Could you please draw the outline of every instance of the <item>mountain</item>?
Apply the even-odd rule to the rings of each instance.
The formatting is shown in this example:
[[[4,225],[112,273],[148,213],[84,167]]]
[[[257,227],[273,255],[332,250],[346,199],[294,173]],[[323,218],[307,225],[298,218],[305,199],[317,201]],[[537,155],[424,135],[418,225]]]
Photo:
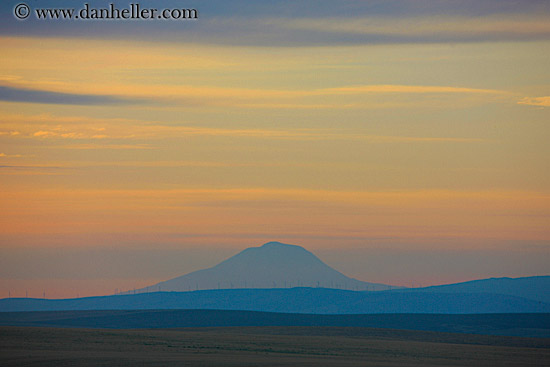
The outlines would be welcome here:
[[[500,278],[495,278],[476,280],[465,282],[445,285],[441,285],[422,288],[408,289],[403,291],[418,292],[441,293],[487,293],[516,296],[547,303],[550,303],[550,276],[532,276],[534,277],[510,278],[506,277]]]
[[[138,290],[135,293],[141,293],[149,291],[184,291],[214,289],[251,288],[280,288],[303,287],[318,287],[339,289],[376,291],[397,288],[383,284],[371,283],[361,281],[348,277],[327,265],[313,254],[302,247],[276,242],[269,242],[260,247],[248,248],[228,259],[211,268],[197,271]],[[129,294],[134,292],[125,292]]]
[[[55,300],[22,298],[0,299],[0,312],[31,311],[80,310],[133,310],[156,309],[200,309],[256,311],[313,314],[362,314],[413,313],[462,314],[485,313],[550,313],[550,304],[515,296],[485,293],[438,293],[397,291],[399,290],[370,292],[320,288],[298,288],[256,289],[236,289],[208,290],[185,292],[159,292],[130,295],[119,295]]]

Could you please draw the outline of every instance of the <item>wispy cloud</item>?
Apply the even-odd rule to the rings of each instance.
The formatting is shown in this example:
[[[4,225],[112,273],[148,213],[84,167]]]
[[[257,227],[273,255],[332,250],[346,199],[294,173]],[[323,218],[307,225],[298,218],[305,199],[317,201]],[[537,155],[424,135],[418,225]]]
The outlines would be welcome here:
[[[511,93],[509,92],[500,90],[445,86],[433,86],[411,85],[361,85],[357,86],[351,86],[325,89],[317,91],[318,94],[361,94],[378,93],[382,94],[389,93],[412,94],[436,94],[440,93],[447,94],[483,94],[506,95]]]
[[[473,137],[381,135],[357,132],[343,132],[337,129],[267,129],[263,128],[249,129],[167,125],[160,122],[122,119],[104,119],[80,117],[59,117],[63,124],[57,124],[57,117],[50,115],[18,116],[17,126],[22,131],[16,135],[10,135],[14,138],[53,139],[68,141],[87,141],[76,144],[63,144],[58,147],[69,149],[89,150],[94,149],[156,149],[150,141],[178,137],[218,137],[305,141],[328,140],[351,141],[366,141],[374,143],[452,142],[459,143],[473,143],[485,140]],[[117,140],[137,141],[137,144],[119,144]],[[0,127],[5,126],[8,130],[12,126],[5,123],[0,123]],[[146,139],[149,143],[138,142]],[[53,124],[44,124],[49,120]],[[95,140],[102,143],[91,142]],[[25,121],[24,125],[19,121]]]
[[[21,134],[19,131],[15,131],[11,130],[13,131],[0,131],[0,136],[17,136]]]
[[[10,2],[0,4],[0,16],[5,20],[0,27],[0,34],[19,35],[35,35],[43,37],[117,38],[122,39],[162,39],[166,42],[182,42],[182,29],[187,39],[204,44],[267,46],[335,45],[352,44],[421,43],[507,41],[524,41],[549,39],[548,21],[543,18],[550,13],[548,2],[543,0],[525,0],[520,2],[512,0],[453,1],[403,0],[371,1],[353,0],[340,1],[324,0],[272,1],[238,0],[229,2],[224,0],[211,1],[185,4],[198,8],[200,16],[199,21],[174,23],[166,21],[132,22],[117,21],[101,22],[101,27],[95,22],[45,22],[30,18],[23,22],[17,21],[12,14],[14,5]],[[145,8],[158,8],[158,2],[145,0],[140,3]],[[68,7],[67,2],[51,0],[48,7]],[[176,1],[164,1],[163,6],[180,6]]]
[[[519,103],[518,104],[535,106],[542,107],[550,107],[550,96],[545,96],[541,97],[533,97],[535,98],[526,97],[517,102]]]
[[[74,144],[70,145],[64,145],[59,147],[65,149],[84,150],[146,150],[155,149],[155,147],[148,144]]]
[[[20,88],[11,86],[0,86],[0,101],[11,102],[36,103],[45,104],[78,105],[117,105],[143,103],[146,101],[139,99],[106,95],[82,94],[76,94],[51,91]]]
[[[497,100],[508,101],[507,97],[517,97],[514,93],[500,90],[473,88],[458,86],[394,85],[360,85],[329,88],[296,90],[274,89],[256,89],[202,86],[182,85],[125,85],[115,84],[97,88],[93,86],[65,86],[64,89],[87,89],[92,90],[107,89],[122,97],[115,97],[122,101],[147,101],[168,106],[172,105],[180,107],[207,106],[219,106],[235,108],[322,109],[370,109],[393,108],[397,106],[422,107],[436,107],[440,106],[441,101],[434,105],[431,99],[427,98],[422,102],[422,96],[440,95],[455,99],[452,104],[460,103],[459,98],[475,97],[477,101],[490,102]],[[395,100],[401,96],[404,98],[408,96],[414,96],[420,100],[405,99]],[[51,93],[65,96],[74,94],[56,91]],[[374,96],[380,96],[378,100],[368,99]]]
[[[512,103],[517,101],[517,95],[511,91],[470,87],[466,85],[435,85],[371,84],[344,85],[327,88],[279,88],[243,88],[230,86],[185,84],[168,82],[162,83],[123,83],[117,80],[100,82],[92,80],[84,84],[68,80],[63,81],[39,80],[27,78],[18,78],[12,75],[0,76],[0,100],[13,101],[14,97],[3,97],[2,91],[24,92],[18,101],[42,103],[58,103],[77,104],[83,99],[82,103],[95,104],[134,104],[139,105],[146,103],[161,106],[177,106],[177,108],[201,108],[208,106],[235,108],[282,109],[374,109],[402,107],[415,107],[440,108],[443,104],[441,100],[434,104],[431,96],[440,95],[453,100],[451,105],[464,104],[493,102],[497,100]],[[28,92],[43,93],[49,97],[55,96],[54,102],[24,94]]]
[[[364,42],[394,42],[398,43],[419,42],[473,41],[539,39],[548,39],[550,35],[550,26],[547,15],[503,15],[499,14],[484,17],[456,16],[451,15],[399,17],[375,17],[307,18],[284,19],[280,18],[257,20],[257,22],[298,31],[310,31],[328,34],[339,34],[341,38],[347,35],[351,42],[353,36],[359,37]]]
[[[55,165],[0,165],[0,175],[13,176],[39,176],[60,175],[66,173],[62,171],[72,167],[65,166]]]
[[[290,99],[321,96],[356,95],[377,94],[433,94],[437,93],[446,94],[484,94],[503,95],[510,94],[510,92],[498,90],[448,86],[404,85],[360,85],[336,87],[332,88],[293,90],[275,89],[254,89],[238,88],[195,86],[176,86],[164,85],[162,86],[149,86],[149,91],[155,92],[149,96],[156,96],[160,99],[195,98],[199,98],[252,101],[257,100]],[[120,93],[131,93],[131,88],[127,86],[113,86],[117,91],[120,87]]]

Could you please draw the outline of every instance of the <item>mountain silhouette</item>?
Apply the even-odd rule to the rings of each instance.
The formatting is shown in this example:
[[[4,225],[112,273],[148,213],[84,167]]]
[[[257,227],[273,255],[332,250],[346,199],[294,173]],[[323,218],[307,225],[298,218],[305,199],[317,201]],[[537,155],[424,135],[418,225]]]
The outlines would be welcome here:
[[[304,287],[316,287],[355,290],[387,290],[394,287],[383,284],[363,282],[346,276],[323,262],[313,254],[302,247],[278,242],[269,242],[259,247],[248,248],[213,267],[197,271],[138,290],[135,293],[142,293],[148,291],[188,291],[212,289],[249,288],[281,288]]]
[[[458,293],[486,293],[506,295],[520,297],[547,303],[550,303],[550,276],[532,276],[530,277],[512,278],[506,277],[498,278],[482,279],[452,284],[440,285],[421,288],[402,290],[408,292],[423,292],[447,294]]]

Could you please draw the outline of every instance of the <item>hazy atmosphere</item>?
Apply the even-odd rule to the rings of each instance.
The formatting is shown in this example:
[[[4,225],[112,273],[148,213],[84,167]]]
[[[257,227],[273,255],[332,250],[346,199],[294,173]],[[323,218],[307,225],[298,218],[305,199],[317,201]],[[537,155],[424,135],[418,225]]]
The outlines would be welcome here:
[[[246,248],[276,241],[303,246],[335,269],[357,280],[401,286],[424,286],[493,277],[550,275],[550,2],[540,0],[430,1],[214,1],[187,1],[183,6],[198,9],[199,17],[193,20],[133,21],[18,20],[13,15],[15,1],[0,3],[0,222],[0,297],[68,297],[102,295],[146,286],[212,266]],[[31,6],[83,6],[75,1],[38,1]],[[162,1],[163,7],[182,7],[181,1]],[[142,7],[162,6],[155,1],[141,1]],[[112,1],[122,7],[129,2]]]

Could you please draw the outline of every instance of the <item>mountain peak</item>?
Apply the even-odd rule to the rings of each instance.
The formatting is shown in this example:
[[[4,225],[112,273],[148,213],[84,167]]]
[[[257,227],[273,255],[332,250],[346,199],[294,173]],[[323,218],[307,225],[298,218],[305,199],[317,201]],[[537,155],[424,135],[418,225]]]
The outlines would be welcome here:
[[[311,252],[300,246],[282,243],[277,241],[270,241],[258,247],[247,248],[233,256],[210,268],[196,271],[152,286],[153,289],[160,289],[168,291],[179,291],[205,289],[244,288],[276,288],[299,287],[319,287],[364,290],[375,290],[388,289],[389,286],[363,282],[346,276],[326,264]]]
[[[300,246],[282,243],[277,241],[271,241],[266,243],[259,247],[257,248],[266,249],[282,249],[280,250],[289,249],[298,249],[302,250],[307,251],[306,249]]]
[[[283,243],[276,241],[271,241],[262,245],[261,247],[273,247],[286,246],[301,247],[299,246],[291,245]]]

